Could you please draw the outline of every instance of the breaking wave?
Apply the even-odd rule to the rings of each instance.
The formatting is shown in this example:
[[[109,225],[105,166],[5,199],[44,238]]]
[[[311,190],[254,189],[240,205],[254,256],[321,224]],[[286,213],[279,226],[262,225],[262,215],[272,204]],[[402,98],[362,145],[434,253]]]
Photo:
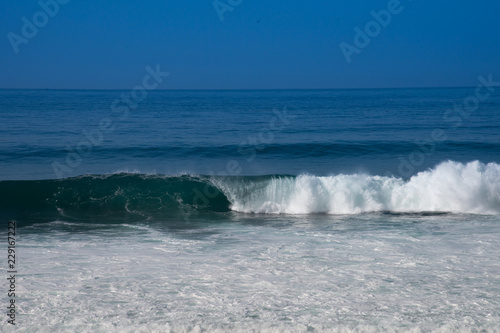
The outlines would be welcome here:
[[[293,214],[326,213],[331,214],[354,214],[380,211],[403,212],[441,212],[491,214],[500,214],[500,165],[492,163],[486,165],[477,161],[465,164],[449,161],[441,164],[431,170],[419,173],[408,180],[392,177],[374,176],[359,174],[320,177],[309,175],[302,175],[295,177],[277,176],[266,179],[251,181],[236,181],[229,179],[222,179],[215,182],[232,204],[231,209],[244,213]]]
[[[169,176],[122,173],[109,175],[89,175],[57,180],[0,181],[0,219],[23,219],[27,221],[52,221],[59,218],[78,220],[86,219],[123,220],[144,220],[152,217],[177,218],[193,212],[204,212],[223,213],[231,211],[245,213],[270,214],[356,214],[370,212],[440,212],[486,214],[500,214],[500,165],[495,163],[484,164],[478,161],[463,163],[449,161],[440,164],[433,169],[418,173],[409,179],[361,174],[342,174],[322,177],[311,175],[279,175],[234,177],[208,176]]]

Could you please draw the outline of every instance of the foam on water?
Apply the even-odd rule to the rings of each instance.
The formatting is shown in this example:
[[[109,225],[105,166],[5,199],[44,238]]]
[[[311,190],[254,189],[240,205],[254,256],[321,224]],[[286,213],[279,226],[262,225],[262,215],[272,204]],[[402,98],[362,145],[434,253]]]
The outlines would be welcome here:
[[[91,232],[72,232],[68,221],[40,224],[20,229],[19,252],[22,256],[18,284],[18,328],[10,327],[5,320],[0,323],[0,331],[47,332],[323,332],[498,332],[500,321],[498,293],[498,219],[494,216],[477,216],[474,221],[455,215],[435,217],[391,216],[390,215],[335,217],[323,215],[311,216],[311,224],[303,223],[303,217],[273,216],[260,226],[249,223],[218,223],[176,233],[168,232],[143,225],[94,225]],[[284,220],[301,222],[284,228]],[[372,227],[365,227],[364,219],[371,220]],[[323,223],[328,219],[336,219],[338,223]],[[41,234],[36,228],[48,231]]]
[[[322,177],[303,175],[296,177],[275,177],[255,182],[248,182],[237,184],[223,180],[214,180],[232,204],[231,208],[235,211],[248,213],[293,214],[327,213],[332,214],[354,214],[379,211],[406,212],[442,212],[488,214],[500,214],[500,165],[494,163],[484,164],[478,161],[463,163],[449,161],[440,164],[433,169],[417,174],[407,181],[400,178],[359,174]]]

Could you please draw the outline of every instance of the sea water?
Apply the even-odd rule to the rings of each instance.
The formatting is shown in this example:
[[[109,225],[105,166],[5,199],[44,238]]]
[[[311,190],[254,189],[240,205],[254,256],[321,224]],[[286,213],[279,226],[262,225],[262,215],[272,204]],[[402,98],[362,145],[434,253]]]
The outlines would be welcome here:
[[[1,331],[44,332],[224,332],[228,331],[281,332],[500,332],[500,97],[499,90],[472,107],[463,101],[475,94],[475,88],[438,89],[242,91],[155,91],[136,104],[115,103],[127,91],[0,90],[0,218],[7,234],[7,221],[16,221],[16,326],[7,323],[8,285],[4,283]],[[3,275],[8,278],[6,258]]]

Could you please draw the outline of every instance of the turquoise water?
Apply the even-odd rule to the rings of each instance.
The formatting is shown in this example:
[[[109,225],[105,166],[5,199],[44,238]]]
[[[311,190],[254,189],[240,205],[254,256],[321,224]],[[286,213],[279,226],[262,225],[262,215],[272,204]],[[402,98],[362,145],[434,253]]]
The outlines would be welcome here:
[[[16,220],[18,228],[17,329],[25,332],[42,331],[269,331],[471,332],[500,330],[500,266],[497,255],[500,236],[500,93],[494,92],[475,107],[463,103],[475,94],[475,88],[444,89],[265,91],[155,91],[136,104],[117,103],[127,91],[76,91],[0,90],[0,220]],[[14,329],[3,320],[2,332]]]

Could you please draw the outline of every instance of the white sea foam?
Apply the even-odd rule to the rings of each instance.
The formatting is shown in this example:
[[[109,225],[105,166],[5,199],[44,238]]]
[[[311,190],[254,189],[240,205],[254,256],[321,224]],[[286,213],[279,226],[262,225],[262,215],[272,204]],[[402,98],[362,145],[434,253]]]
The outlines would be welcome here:
[[[494,214],[500,214],[500,165],[493,163],[486,164],[476,161],[465,164],[451,161],[440,163],[434,169],[419,173],[408,180],[393,177],[373,176],[361,174],[346,175],[342,174],[333,176],[323,177],[308,175],[301,175],[295,178],[289,177],[277,177],[252,183],[230,184],[219,181],[217,184],[226,195],[231,203],[234,211],[250,213],[287,214],[304,214],[317,213],[340,214],[352,214],[381,211],[404,212],[440,212]]]
[[[389,217],[394,221],[404,222],[405,227],[393,226],[388,230],[383,218],[371,217],[372,226],[365,229],[356,217],[330,225],[330,216],[312,216],[309,223],[296,223],[283,227],[282,220],[304,221],[303,217],[275,217],[279,224],[215,223],[177,232],[141,224],[141,230],[131,229],[138,224],[115,225],[106,231],[95,228],[89,232],[67,232],[68,228],[38,226],[39,231],[22,229],[21,273],[16,279],[17,326],[9,325],[6,319],[0,322],[0,332],[301,332],[378,332],[403,333],[500,332],[500,321],[498,291],[498,247],[500,231],[499,217],[473,217],[465,221],[455,216],[439,217],[439,233],[435,218],[420,219],[419,223],[405,223],[414,219],[405,216]],[[265,221],[256,216],[252,221]]]

